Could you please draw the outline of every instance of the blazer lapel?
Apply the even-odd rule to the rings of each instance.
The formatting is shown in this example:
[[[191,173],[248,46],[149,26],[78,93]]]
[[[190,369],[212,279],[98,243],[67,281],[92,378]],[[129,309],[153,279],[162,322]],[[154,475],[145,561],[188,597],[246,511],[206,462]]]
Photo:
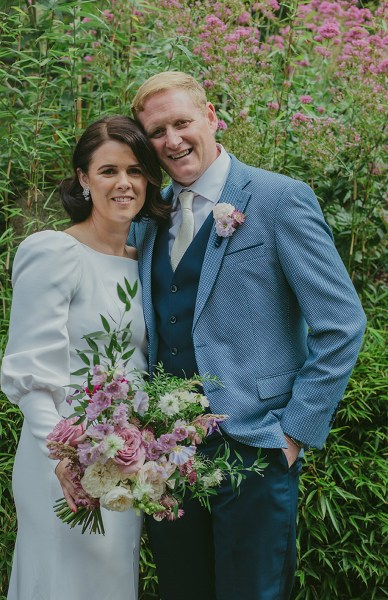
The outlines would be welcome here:
[[[218,246],[216,243],[218,237],[216,233],[215,226],[213,226],[209,238],[202,268],[199,284],[193,322],[193,331],[215,283],[221,264],[224,255],[229,242],[229,238],[224,238]],[[244,189],[250,181],[249,177],[244,175],[243,165],[232,156],[232,162],[231,169],[219,201],[219,203],[230,203],[239,211],[244,212],[246,206],[251,195],[250,192]],[[237,229],[233,235],[238,235],[238,229]]]
[[[152,270],[152,259],[154,246],[158,229],[157,223],[153,220],[149,219],[146,225],[143,240],[143,244],[140,252],[141,258],[142,280],[144,304],[144,309],[145,315],[149,316],[151,310],[152,313],[152,292],[151,288]],[[162,193],[163,199],[167,202],[171,201],[172,195],[172,186],[168,186]]]
[[[142,247],[140,251],[140,255],[141,259],[140,266],[142,274],[143,308],[144,318],[149,337],[149,367],[151,371],[156,360],[157,344],[157,337],[155,315],[152,302],[152,260],[154,247],[159,225],[151,219],[146,223]],[[173,192],[172,186],[168,186],[162,193],[163,199],[167,202],[171,202]]]

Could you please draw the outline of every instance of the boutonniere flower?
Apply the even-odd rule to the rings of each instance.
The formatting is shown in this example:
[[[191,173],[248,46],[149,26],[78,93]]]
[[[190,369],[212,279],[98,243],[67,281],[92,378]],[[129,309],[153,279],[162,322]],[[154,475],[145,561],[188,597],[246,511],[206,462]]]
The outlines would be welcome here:
[[[246,217],[243,213],[235,209],[234,205],[227,203],[219,203],[214,206],[213,213],[215,221],[215,226],[218,237],[215,243],[217,247],[221,244],[223,238],[232,236],[238,226],[244,222]]]

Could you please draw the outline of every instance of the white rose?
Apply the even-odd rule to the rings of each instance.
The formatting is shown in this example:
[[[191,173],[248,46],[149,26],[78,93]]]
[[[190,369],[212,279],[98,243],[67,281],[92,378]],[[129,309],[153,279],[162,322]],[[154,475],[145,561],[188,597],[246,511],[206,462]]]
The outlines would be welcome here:
[[[92,497],[97,498],[106,493],[120,481],[121,477],[121,473],[113,461],[108,461],[106,464],[96,463],[87,467],[81,481],[82,486],[87,493]]]
[[[137,480],[136,485],[139,489],[147,485],[147,490],[146,495],[153,501],[159,500],[164,493],[166,488],[166,480],[169,476],[169,472],[165,468],[154,461],[147,461],[140,469],[137,474]]]
[[[218,220],[230,216],[234,212],[235,208],[233,205],[226,203],[220,203],[216,204],[213,210],[214,219]]]
[[[130,488],[122,486],[118,486],[113,488],[109,491],[101,496],[100,503],[102,507],[108,510],[122,512],[132,508],[133,504],[133,497]]]

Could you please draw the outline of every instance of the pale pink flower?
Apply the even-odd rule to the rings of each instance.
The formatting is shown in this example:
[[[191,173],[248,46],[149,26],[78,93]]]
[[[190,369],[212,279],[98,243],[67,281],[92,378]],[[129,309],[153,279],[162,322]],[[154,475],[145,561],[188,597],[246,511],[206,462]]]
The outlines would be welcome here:
[[[271,101],[267,103],[267,107],[271,110],[278,111],[279,109],[279,103],[275,101]]]
[[[112,397],[112,396],[104,391],[100,390],[97,391],[97,392],[92,395],[92,401],[96,406],[100,408],[100,410],[103,410],[111,405]]]
[[[82,465],[91,465],[99,461],[101,457],[106,449],[106,446],[103,441],[99,444],[93,444],[89,442],[81,443],[77,448],[77,453],[79,460]],[[104,460],[101,462],[105,462]]]
[[[187,446],[179,445],[175,445],[177,446],[173,447],[171,452],[169,455],[169,460],[174,464],[178,465],[182,465],[186,462],[196,454],[196,449],[195,445]]]
[[[234,221],[231,217],[227,217],[222,220],[216,220],[216,225],[215,223],[217,235],[221,237],[229,237],[234,233],[236,229],[234,226]]]
[[[93,61],[93,56],[89,55],[85,55],[84,57],[84,61],[89,63]]]
[[[313,102],[313,98],[309,95],[303,95],[298,99],[304,104],[311,104]]]
[[[120,403],[119,405],[115,407],[112,417],[113,421],[117,427],[125,427],[126,424],[128,419],[128,407],[125,403]]]
[[[239,224],[237,225],[244,223],[246,219],[245,215],[240,211],[236,210],[234,210],[231,216],[236,224]]]
[[[99,407],[99,406],[92,402],[90,402],[85,411],[85,413],[89,421],[93,421],[99,416],[103,409]]]
[[[157,439],[157,444],[159,448],[163,453],[169,451],[175,446],[177,442],[177,438],[174,434],[166,433],[167,434],[163,434]]]
[[[85,425],[82,423],[75,425],[78,419],[77,416],[69,419],[63,419],[56,425],[51,433],[47,436],[47,440],[51,441],[60,442],[67,444],[71,446],[76,447],[79,439],[83,434],[85,430]]]
[[[185,422],[177,421],[175,424],[173,432],[174,438],[175,436],[176,441],[182,441],[188,437],[189,433],[189,431]]]
[[[226,130],[228,127],[225,121],[219,119],[218,122],[217,126],[217,130]]]
[[[143,441],[145,445],[155,442],[155,437],[153,432],[152,429],[148,428],[146,428],[141,431],[142,435]]]
[[[134,410],[141,416],[143,416],[148,409],[149,405],[149,397],[146,392],[138,390],[135,393],[133,401]]]
[[[91,382],[94,385],[102,385],[106,381],[108,374],[107,372],[102,365],[95,365],[93,368],[93,376]]]
[[[108,435],[114,432],[114,429],[112,425],[105,423],[99,423],[94,426],[89,427],[87,431],[87,435],[93,439],[97,441],[101,441]]]
[[[129,384],[124,381],[120,381],[114,380],[105,386],[105,392],[110,395],[113,400],[126,399],[127,395],[129,391]]]
[[[162,451],[156,441],[152,441],[152,442],[146,444],[145,449],[146,447],[146,456],[147,460],[158,460],[162,454]]]
[[[131,425],[126,428],[115,431],[124,440],[125,444],[123,449],[117,452],[116,456],[112,458],[122,472],[128,475],[136,473],[145,461],[145,448],[143,444],[141,433],[136,427]]]

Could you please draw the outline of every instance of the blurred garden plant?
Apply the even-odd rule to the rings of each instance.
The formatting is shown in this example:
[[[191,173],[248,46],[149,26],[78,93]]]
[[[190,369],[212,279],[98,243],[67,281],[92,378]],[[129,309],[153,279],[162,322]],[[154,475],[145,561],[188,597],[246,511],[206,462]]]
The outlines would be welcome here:
[[[381,546],[387,527],[384,505],[387,479],[387,463],[383,459],[385,400],[384,391],[387,363],[383,331],[388,296],[384,282],[384,238],[388,216],[384,209],[386,182],[387,32],[388,2],[265,0],[259,2],[234,0],[125,0],[65,1],[8,0],[2,3],[0,38],[0,129],[3,145],[0,161],[0,272],[1,352],[5,346],[11,294],[10,271],[15,247],[26,234],[45,228],[63,229],[67,222],[57,202],[56,185],[70,170],[71,151],[85,125],[105,114],[129,113],[130,102],[138,86],[151,75],[162,70],[187,70],[201,81],[220,118],[218,136],[227,149],[248,163],[303,179],[313,187],[334,234],[338,248],[365,305],[370,325],[359,362],[354,372],[325,451],[308,454],[302,479],[299,518],[299,567],[295,589],[295,600],[383,600],[387,565]],[[0,600],[6,593],[16,527],[11,491],[11,470],[21,418],[17,410],[2,397],[0,401],[0,528]],[[145,543],[142,550],[141,593],[143,598],[159,598],[152,558]]]

